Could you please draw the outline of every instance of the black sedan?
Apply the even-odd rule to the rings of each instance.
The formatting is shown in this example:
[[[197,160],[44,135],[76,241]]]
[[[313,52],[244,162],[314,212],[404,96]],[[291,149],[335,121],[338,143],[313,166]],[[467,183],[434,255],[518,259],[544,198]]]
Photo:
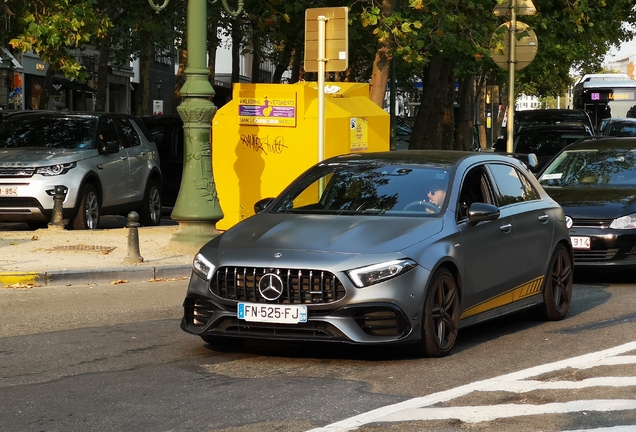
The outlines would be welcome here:
[[[249,338],[382,345],[409,344],[417,355],[444,356],[452,350],[459,328],[529,308],[548,320],[560,320],[568,313],[572,290],[572,251],[563,211],[545,192],[521,162],[508,156],[485,153],[445,151],[411,151],[343,155],[318,163],[290,185],[278,198],[261,200],[255,207],[257,214],[241,222],[206,244],[195,257],[185,304],[181,328],[214,345],[238,343]]]
[[[569,227],[574,251],[574,263],[577,268],[589,268],[624,269],[628,267],[636,268],[636,138],[617,138],[607,137],[587,140],[571,145],[558,155],[539,177],[539,181],[548,193],[563,207]]]

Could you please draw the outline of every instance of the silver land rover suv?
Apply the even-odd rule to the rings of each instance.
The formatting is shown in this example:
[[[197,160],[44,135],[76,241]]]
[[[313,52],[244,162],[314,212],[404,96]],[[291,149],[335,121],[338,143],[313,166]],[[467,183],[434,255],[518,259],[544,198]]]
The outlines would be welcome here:
[[[162,179],[157,148],[154,139],[140,119],[130,115],[110,113],[80,113],[33,111],[26,111],[8,116],[0,123],[0,222],[27,222],[31,226],[45,226],[51,219],[54,203],[54,189],[58,184],[69,189],[63,202],[63,217],[72,229],[97,229],[100,215],[125,214],[131,211],[138,211],[142,225],[158,225],[161,218],[161,195]]]

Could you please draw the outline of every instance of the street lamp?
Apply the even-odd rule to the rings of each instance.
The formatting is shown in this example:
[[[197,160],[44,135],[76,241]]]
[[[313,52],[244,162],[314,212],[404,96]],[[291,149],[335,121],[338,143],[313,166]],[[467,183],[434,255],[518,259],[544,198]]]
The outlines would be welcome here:
[[[179,222],[179,228],[172,237],[169,246],[171,250],[195,254],[200,247],[219,234],[215,224],[224,217],[219,201],[212,170],[211,121],[217,109],[211,100],[215,92],[208,79],[207,56],[207,0],[188,0],[186,22],[187,33],[186,37],[188,53],[185,72],[186,78],[181,90],[182,102],[177,109],[184,124],[184,162],[182,178],[178,195],[170,218]],[[238,10],[230,11],[226,1],[222,0],[225,10],[233,16],[240,15],[244,0],[238,0]],[[148,0],[149,4],[157,13],[168,5],[168,0],[163,0],[163,4],[158,5],[152,0]]]
[[[157,92],[158,92],[157,95],[158,95],[157,98],[159,100],[161,100],[161,93],[162,81],[161,79],[157,79],[155,83],[156,84]]]

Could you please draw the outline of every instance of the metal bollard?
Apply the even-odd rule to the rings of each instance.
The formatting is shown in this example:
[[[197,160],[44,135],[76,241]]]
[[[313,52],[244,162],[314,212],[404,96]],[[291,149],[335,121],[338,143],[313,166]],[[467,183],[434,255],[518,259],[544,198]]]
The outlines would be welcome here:
[[[68,187],[61,185],[56,185],[54,188],[54,196],[53,194],[54,204],[53,211],[51,221],[48,225],[48,228],[57,229],[64,229],[65,225],[63,222],[63,202],[65,198],[68,191]]]
[[[139,219],[139,213],[132,211],[127,216],[128,222],[126,226],[129,230],[128,235],[128,242],[127,253],[128,255],[124,258],[123,263],[136,263],[143,262],[143,258],[140,254],[139,242],[138,227],[141,225],[138,223]]]

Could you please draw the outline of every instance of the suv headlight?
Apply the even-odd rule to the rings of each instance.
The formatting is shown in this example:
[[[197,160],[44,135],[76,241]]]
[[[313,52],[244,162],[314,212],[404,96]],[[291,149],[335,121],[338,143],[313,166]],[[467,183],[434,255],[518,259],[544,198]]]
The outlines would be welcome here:
[[[36,169],[36,173],[45,176],[55,176],[65,174],[77,165],[75,161],[70,163],[53,165],[52,166],[42,167]]]
[[[608,228],[617,229],[636,229],[636,214],[631,214],[625,216],[614,219]]]
[[[210,280],[212,277],[216,267],[201,254],[199,252],[195,257],[193,261],[193,270],[197,275],[206,280]]]
[[[407,259],[397,260],[371,265],[348,271],[347,274],[356,286],[360,288],[366,287],[384,281],[402,274],[416,266],[416,264],[413,260]]]

